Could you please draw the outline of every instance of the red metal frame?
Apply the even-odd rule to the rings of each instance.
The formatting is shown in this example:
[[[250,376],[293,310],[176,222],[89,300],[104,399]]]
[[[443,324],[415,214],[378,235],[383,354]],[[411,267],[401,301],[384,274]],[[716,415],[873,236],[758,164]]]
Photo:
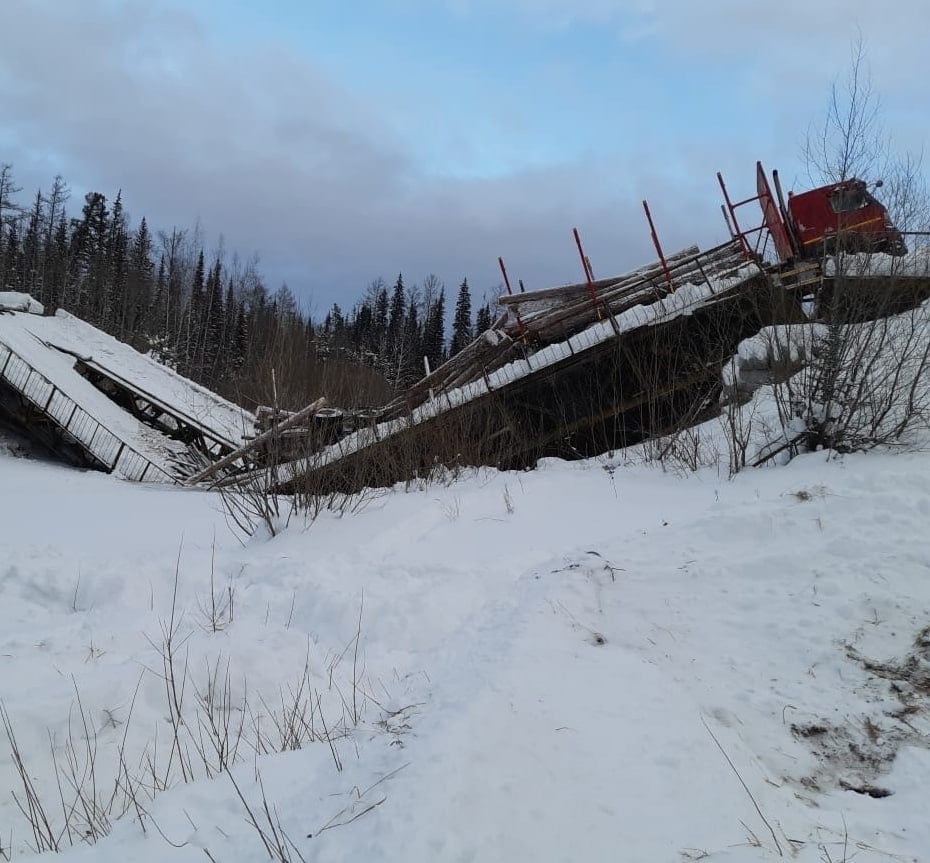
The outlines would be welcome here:
[[[761,259],[766,234],[771,237],[780,261],[786,261],[794,254],[789,237],[761,163],[757,161],[756,170],[756,195],[734,202],[730,197],[721,172],[717,172],[717,177],[725,202],[723,210],[725,220],[732,236],[739,240],[746,257],[753,260]],[[746,204],[759,202],[763,216],[763,224],[744,231],[740,226],[736,210]],[[748,238],[753,235],[758,235],[754,248],[750,243]]]
[[[764,222],[774,243],[777,255],[782,262],[786,261],[794,256],[794,250],[778,206],[772,193],[771,188],[761,163],[757,161],[757,188],[758,198],[763,214]]]

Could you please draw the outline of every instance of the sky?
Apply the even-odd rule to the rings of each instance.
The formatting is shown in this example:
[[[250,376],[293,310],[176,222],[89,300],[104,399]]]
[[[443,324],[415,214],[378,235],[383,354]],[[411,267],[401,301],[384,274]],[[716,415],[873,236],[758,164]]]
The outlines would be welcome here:
[[[207,246],[258,258],[271,290],[286,281],[306,309],[320,317],[333,302],[350,307],[372,280],[403,274],[408,285],[435,273],[453,291],[466,276],[475,295],[493,294],[501,280],[497,256],[529,290],[583,278],[570,231],[577,226],[597,277],[623,272],[655,259],[640,201],[647,197],[667,253],[694,242],[704,247],[726,240],[715,171],[722,170],[735,197],[752,195],[756,159],[777,168],[792,189],[809,185],[800,151],[806,132],[823,121],[833,83],[848,75],[852,45],[862,38],[871,82],[882,103],[882,119],[896,149],[923,152],[930,125],[924,89],[930,74],[930,8],[925,0],[901,0],[889,6],[869,0],[537,0],[186,0],[0,0],[0,162],[12,163],[18,184],[31,194],[60,172],[71,185],[75,213],[85,191],[122,192],[131,217],[160,227],[201,225]]]

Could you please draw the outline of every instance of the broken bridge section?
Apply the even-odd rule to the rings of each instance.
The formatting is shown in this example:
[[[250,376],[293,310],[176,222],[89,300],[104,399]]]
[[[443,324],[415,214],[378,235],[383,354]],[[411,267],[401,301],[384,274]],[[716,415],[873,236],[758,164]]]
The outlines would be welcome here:
[[[740,342],[782,311],[772,309],[786,294],[774,289],[759,263],[746,260],[741,244],[733,241],[702,253],[694,246],[654,264],[611,279],[501,297],[506,313],[460,353],[383,408],[373,423],[300,460],[273,467],[271,485],[289,491],[306,483],[319,490],[356,490],[367,485],[387,485],[421,475],[438,465],[483,464],[505,468],[528,467],[547,455],[577,458],[627,446],[681,424],[685,415],[694,423],[715,406],[721,385],[720,367]]]
[[[254,419],[248,413],[85,322],[66,313],[43,317],[40,308],[5,303],[0,315],[0,415],[61,458],[77,466],[110,472],[134,481],[177,483],[185,480],[211,462],[234,450]]]
[[[138,481],[177,482],[176,478],[161,459],[140,451],[106,428],[87,411],[62,391],[46,376],[5,344],[0,343],[0,410],[46,447],[74,465],[116,473],[125,478]]]
[[[258,488],[317,493],[356,491],[367,486],[387,486],[427,475],[438,466],[487,465],[507,469],[531,467],[542,457],[583,458],[685,429],[720,414],[724,367],[744,340],[773,324],[805,324],[822,318],[852,321],[890,315],[920,305],[930,294],[930,256],[924,248],[905,260],[874,254],[800,262],[769,262],[748,253],[738,236],[730,241],[704,252],[693,246],[620,276],[583,283],[505,295],[498,300],[504,311],[494,325],[448,361],[371,415],[371,421],[323,447],[307,446],[304,458],[245,469],[222,482],[254,484]]]

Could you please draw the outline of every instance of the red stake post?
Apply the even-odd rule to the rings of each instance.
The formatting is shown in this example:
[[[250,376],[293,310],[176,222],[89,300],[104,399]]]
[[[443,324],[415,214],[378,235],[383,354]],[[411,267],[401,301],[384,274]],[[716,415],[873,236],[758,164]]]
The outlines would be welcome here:
[[[503,258],[499,257],[498,259],[499,265],[504,281],[508,295],[512,295],[512,291],[508,275]]]
[[[674,286],[670,272],[659,240],[647,201],[643,200],[642,204],[645,212],[650,229],[652,239],[664,272],[670,292],[674,292]]]
[[[573,233],[587,283],[588,291],[594,305],[596,308],[598,301],[597,294],[593,283],[594,281],[590,264],[583,250],[579,232],[577,228],[573,228]]]
[[[505,264],[503,259],[500,255],[498,260],[508,295],[512,295],[512,290]],[[527,328],[523,323],[517,308],[514,309],[520,336],[526,339]],[[521,283],[521,292],[522,290],[522,280]]]

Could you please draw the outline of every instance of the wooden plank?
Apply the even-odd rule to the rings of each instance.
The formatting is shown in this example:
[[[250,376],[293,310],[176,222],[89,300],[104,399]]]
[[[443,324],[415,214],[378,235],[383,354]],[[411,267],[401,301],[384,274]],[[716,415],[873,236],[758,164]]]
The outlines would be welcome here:
[[[259,446],[275,434],[294,426],[313,415],[326,404],[326,399],[321,397],[309,405],[255,438],[243,446],[211,465],[203,471],[186,481],[187,486],[197,484]]]

